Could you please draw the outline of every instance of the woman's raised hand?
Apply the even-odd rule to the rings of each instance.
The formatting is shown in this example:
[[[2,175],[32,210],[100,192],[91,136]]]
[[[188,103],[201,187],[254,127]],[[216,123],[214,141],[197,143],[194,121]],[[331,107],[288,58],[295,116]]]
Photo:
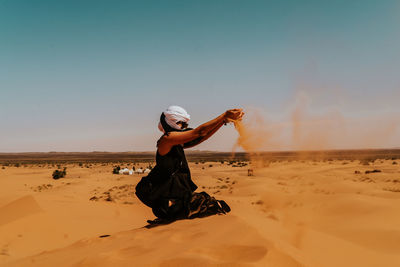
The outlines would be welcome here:
[[[230,109],[225,112],[225,116],[226,122],[237,121],[237,120],[241,120],[244,114],[243,110],[241,109]]]

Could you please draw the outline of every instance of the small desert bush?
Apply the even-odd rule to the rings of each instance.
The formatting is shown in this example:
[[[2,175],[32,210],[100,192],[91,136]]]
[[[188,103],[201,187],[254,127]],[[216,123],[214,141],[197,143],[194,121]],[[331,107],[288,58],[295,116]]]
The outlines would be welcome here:
[[[111,173],[115,174],[119,174],[119,172],[121,168],[120,166],[116,166],[113,168],[113,172]]]
[[[57,170],[54,171],[52,175],[53,179],[57,179],[65,177],[66,173],[66,169],[68,168],[64,167],[64,169],[62,171],[57,169]]]

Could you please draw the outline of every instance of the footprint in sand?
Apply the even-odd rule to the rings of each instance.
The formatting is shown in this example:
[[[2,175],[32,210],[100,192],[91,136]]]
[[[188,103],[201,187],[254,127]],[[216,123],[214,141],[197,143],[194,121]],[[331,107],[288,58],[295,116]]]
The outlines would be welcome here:
[[[0,251],[0,255],[6,256],[10,256],[9,252],[8,254],[9,251],[8,244],[4,246],[3,247]]]

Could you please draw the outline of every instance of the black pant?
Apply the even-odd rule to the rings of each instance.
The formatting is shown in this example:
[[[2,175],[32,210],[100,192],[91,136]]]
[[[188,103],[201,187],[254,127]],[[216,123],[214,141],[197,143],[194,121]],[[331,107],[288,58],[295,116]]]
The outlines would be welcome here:
[[[177,219],[206,217],[212,215],[226,213],[221,207],[216,199],[212,197],[205,192],[201,192],[199,193],[192,193],[190,199],[160,199],[152,210],[153,210],[154,215],[161,219],[175,220]]]

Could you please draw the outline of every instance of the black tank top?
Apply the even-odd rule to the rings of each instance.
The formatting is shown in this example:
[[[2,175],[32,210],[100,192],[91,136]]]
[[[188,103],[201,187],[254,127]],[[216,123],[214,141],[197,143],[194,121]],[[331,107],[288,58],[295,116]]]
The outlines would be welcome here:
[[[187,160],[186,159],[183,147],[182,145],[177,145],[172,147],[170,151],[166,154],[162,156],[157,151],[156,158],[156,165],[152,171],[158,173],[160,177],[169,177],[173,172],[186,174],[189,184],[193,193],[197,188],[197,187],[191,179],[191,175]],[[163,181],[158,181],[161,182]]]

